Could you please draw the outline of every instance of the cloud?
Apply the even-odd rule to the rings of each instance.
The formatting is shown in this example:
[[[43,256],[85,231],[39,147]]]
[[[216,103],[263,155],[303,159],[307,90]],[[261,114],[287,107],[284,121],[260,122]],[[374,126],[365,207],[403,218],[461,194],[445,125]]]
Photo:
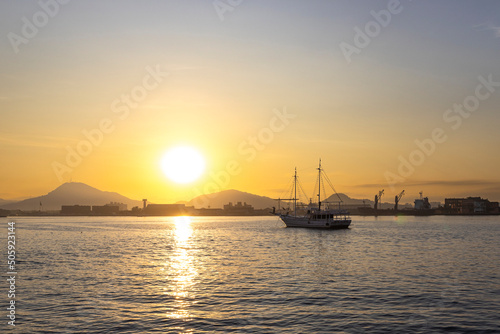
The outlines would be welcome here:
[[[432,180],[430,181],[425,181],[405,182],[404,185],[409,186],[436,186],[459,187],[485,187],[500,188],[500,182],[496,180],[490,180],[492,181],[484,180],[450,180],[446,181],[438,180]],[[353,187],[382,187],[387,186],[387,183],[373,183],[371,184],[360,184]]]
[[[499,38],[500,38],[500,27],[492,27],[492,30],[496,31],[495,32],[496,37]]]
[[[434,195],[438,196],[442,196],[446,198],[457,197],[461,197],[478,196],[489,199],[491,201],[500,201],[500,181],[496,180],[450,180],[446,181],[436,180],[431,180],[429,181],[422,181],[406,182],[399,188],[408,190],[411,187],[417,187],[420,189],[426,187],[430,187],[435,186],[447,189],[444,193]],[[354,188],[372,188],[389,190],[387,183],[374,183],[372,184],[359,184],[352,187]]]
[[[474,26],[474,28],[480,31],[493,31],[494,34],[496,38],[500,38],[500,26],[493,25],[492,23],[485,23]]]
[[[474,186],[479,187],[496,185],[500,184],[498,181],[478,180],[457,180],[443,181],[440,180],[436,181],[426,181],[420,182],[408,183],[409,185],[422,186],[445,186],[462,187],[467,186],[469,187]]]
[[[69,138],[48,136],[38,135],[28,135],[24,136],[18,135],[4,135],[0,137],[0,144],[5,147],[24,147],[47,148],[60,148],[65,143],[72,142],[76,139]]]

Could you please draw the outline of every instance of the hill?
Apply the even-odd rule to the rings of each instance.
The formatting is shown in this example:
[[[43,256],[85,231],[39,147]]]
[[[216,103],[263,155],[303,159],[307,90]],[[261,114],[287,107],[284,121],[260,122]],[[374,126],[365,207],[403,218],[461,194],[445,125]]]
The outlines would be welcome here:
[[[359,205],[360,207],[364,206],[368,206],[372,208],[374,207],[374,201],[367,199],[355,199],[351,198],[346,195],[341,193],[339,194],[342,199],[344,204],[349,205]],[[400,208],[413,208],[413,200],[409,197],[408,199],[402,200],[399,204]],[[384,209],[393,209],[395,204],[394,201],[392,201],[379,203],[379,208]],[[327,201],[338,202],[336,195],[331,195]],[[432,202],[432,207],[438,207],[441,202]]]
[[[347,195],[342,193],[337,194],[342,200],[343,204],[348,205],[358,205],[363,206],[364,204],[367,205],[373,206],[374,202],[370,200],[366,199],[355,199],[351,198]],[[340,201],[336,194],[332,195],[326,199],[326,202],[336,202]]]
[[[227,190],[207,195],[202,195],[194,198],[188,202],[177,202],[180,204],[185,204],[188,206],[193,206],[196,208],[205,208],[209,207],[214,208],[223,208],[224,205],[230,202],[234,204],[238,202],[245,202],[251,205],[256,209],[261,209],[277,207],[277,201],[268,197],[262,196],[236,190]],[[368,206],[373,207],[374,203],[372,200],[366,199],[357,199],[351,198],[347,195],[339,192],[339,195],[342,200],[344,205],[355,206]],[[322,201],[335,203],[339,201],[338,197],[335,194]],[[382,203],[381,208],[391,208],[395,205],[392,203]]]
[[[202,195],[194,198],[185,204],[188,206],[193,206],[196,208],[224,208],[222,207],[230,202],[234,204],[238,202],[246,203],[252,205],[256,209],[261,209],[270,208],[277,205],[276,201],[268,197],[255,195],[253,194],[236,190],[225,190],[223,191],[206,195]]]
[[[46,195],[40,196],[13,203],[2,205],[1,208],[9,210],[19,210],[28,211],[39,210],[41,202],[43,211],[52,210],[60,210],[62,205],[103,205],[112,202],[126,203],[129,209],[135,206],[142,206],[142,202],[130,199],[115,192],[102,191],[85,184],[77,182],[70,182],[63,184]]]
[[[373,200],[365,199],[357,199],[351,198],[343,193],[339,193],[340,198],[341,198],[344,205],[350,206],[352,207],[357,206],[361,207],[365,206],[374,207],[374,202]],[[381,202],[379,208],[385,209],[389,209],[394,207],[394,203],[388,202]],[[324,202],[328,202],[337,203],[339,200],[337,196],[337,195],[333,194],[332,196],[328,197],[326,201]],[[399,205],[402,207],[406,204],[402,203]]]

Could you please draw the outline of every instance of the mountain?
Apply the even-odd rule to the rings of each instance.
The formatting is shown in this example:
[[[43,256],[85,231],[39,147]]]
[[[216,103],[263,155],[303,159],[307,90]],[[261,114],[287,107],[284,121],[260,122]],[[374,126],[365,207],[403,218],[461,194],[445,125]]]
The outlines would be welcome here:
[[[256,209],[261,209],[270,208],[277,205],[277,201],[274,200],[268,197],[260,196],[236,190],[224,190],[216,193],[198,196],[186,203],[187,206],[193,206],[196,208],[224,208],[222,207],[230,202],[234,204],[238,202],[246,203],[252,205]]]
[[[28,211],[39,210],[41,202],[43,211],[50,210],[60,210],[62,205],[103,205],[112,202],[126,203],[129,209],[135,206],[142,206],[142,202],[130,199],[115,192],[102,191],[85,184],[77,182],[71,182],[63,184],[46,195],[0,206],[4,209],[11,210],[18,210]]]

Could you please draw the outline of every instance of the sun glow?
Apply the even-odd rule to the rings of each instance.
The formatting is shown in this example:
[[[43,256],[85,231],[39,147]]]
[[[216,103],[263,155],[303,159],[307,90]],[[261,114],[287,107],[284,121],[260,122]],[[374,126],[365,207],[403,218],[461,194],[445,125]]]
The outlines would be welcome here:
[[[203,156],[194,148],[184,146],[180,146],[171,149],[165,153],[161,161],[161,166],[162,170],[167,177],[174,182],[182,184],[193,182],[201,176],[205,169],[205,161]]]

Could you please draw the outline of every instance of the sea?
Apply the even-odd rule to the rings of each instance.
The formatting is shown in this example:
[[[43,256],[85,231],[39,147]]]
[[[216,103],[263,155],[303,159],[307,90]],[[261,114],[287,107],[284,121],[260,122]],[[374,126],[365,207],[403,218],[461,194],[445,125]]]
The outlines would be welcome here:
[[[2,274],[0,320],[0,333],[500,333],[500,217],[433,216],[429,217],[354,217],[348,230],[316,230],[285,227],[278,217],[18,217],[0,218],[0,253]],[[10,270],[7,266],[7,241],[9,222],[15,226],[15,298],[8,298]],[[15,301],[15,327],[10,323],[8,306],[11,300]]]

